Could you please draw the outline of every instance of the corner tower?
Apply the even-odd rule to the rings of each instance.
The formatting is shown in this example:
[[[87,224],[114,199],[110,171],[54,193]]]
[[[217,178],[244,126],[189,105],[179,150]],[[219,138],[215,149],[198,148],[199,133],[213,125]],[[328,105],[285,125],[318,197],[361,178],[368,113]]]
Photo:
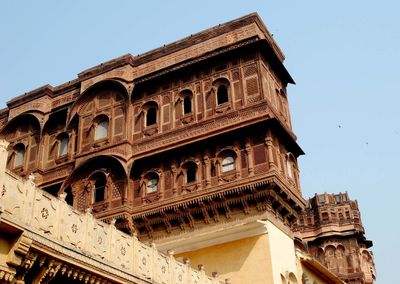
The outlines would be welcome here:
[[[372,253],[368,250],[372,245],[372,241],[367,240],[364,235],[365,233],[362,223],[357,201],[350,200],[347,193],[331,194],[317,194],[308,200],[307,206],[304,210],[302,216],[299,220],[299,224],[296,230],[300,232],[300,237],[307,245],[309,253],[324,265],[332,272],[337,275],[347,283],[358,283],[373,284],[376,278],[376,272]]]

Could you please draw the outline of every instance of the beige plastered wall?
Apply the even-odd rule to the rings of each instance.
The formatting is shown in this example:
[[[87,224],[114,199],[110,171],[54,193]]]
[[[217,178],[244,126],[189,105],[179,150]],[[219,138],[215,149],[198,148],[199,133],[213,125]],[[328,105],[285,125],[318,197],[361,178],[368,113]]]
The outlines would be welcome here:
[[[292,239],[273,224],[267,220],[264,224],[266,228],[266,233],[255,236],[211,246],[196,250],[178,254],[176,257],[189,258],[192,267],[197,268],[200,264],[204,266],[207,271],[213,271],[218,272],[220,281],[230,278],[232,282],[236,284],[281,283],[281,275],[290,272],[297,274],[296,259],[294,245]]]

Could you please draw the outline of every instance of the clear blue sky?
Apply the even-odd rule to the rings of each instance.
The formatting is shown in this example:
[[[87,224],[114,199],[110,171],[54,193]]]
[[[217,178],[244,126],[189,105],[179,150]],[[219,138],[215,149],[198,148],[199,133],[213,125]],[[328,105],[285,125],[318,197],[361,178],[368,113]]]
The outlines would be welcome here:
[[[220,1],[54,1],[14,1],[1,1],[0,11],[0,108],[5,107],[5,102],[16,96],[46,84],[57,85],[75,78],[76,74],[88,68],[127,53],[136,54],[158,47],[207,28],[256,11],[261,17],[286,55],[285,64],[297,84],[288,88],[294,130],[306,155],[299,158],[304,196],[309,197],[318,192],[331,192],[348,191],[351,197],[359,201],[367,237],[375,242],[373,249],[378,272],[378,283],[393,283],[393,275],[398,266],[400,231],[398,224],[400,195],[398,182],[400,133],[399,91],[400,45],[400,6],[397,1],[269,1]]]

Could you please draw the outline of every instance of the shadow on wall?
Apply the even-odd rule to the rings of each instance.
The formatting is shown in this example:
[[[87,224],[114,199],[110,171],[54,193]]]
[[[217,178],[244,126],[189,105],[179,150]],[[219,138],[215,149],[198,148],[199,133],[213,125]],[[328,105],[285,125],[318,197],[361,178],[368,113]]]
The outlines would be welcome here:
[[[260,235],[262,236],[251,237],[227,243],[216,245],[201,249],[176,255],[177,258],[190,258],[190,265],[194,268],[198,268],[199,265],[204,265],[204,268],[208,271],[218,272],[220,280],[227,278],[235,279],[239,283],[253,283],[264,280],[264,282],[257,282],[258,283],[264,283],[266,278],[271,277],[272,272],[267,270],[268,268],[268,252],[267,239],[265,235]]]

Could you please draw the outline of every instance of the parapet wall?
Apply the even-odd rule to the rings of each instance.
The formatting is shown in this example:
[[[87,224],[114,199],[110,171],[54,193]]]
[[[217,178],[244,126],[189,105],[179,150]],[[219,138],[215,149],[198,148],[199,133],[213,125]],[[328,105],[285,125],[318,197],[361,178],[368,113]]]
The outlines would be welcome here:
[[[2,210],[0,221],[6,218],[46,238],[62,244],[64,246],[82,255],[97,259],[102,263],[121,270],[140,279],[146,279],[150,283],[180,283],[215,284],[220,282],[215,278],[207,276],[203,270],[193,270],[188,264],[176,261],[172,253],[168,255],[159,252],[154,245],[149,246],[141,242],[134,236],[128,235],[116,229],[113,224],[107,224],[97,220],[92,216],[91,212],[81,213],[75,210],[64,201],[62,196],[57,198],[36,187],[32,175],[26,181],[5,169],[7,156],[7,142],[0,140],[0,206]]]

